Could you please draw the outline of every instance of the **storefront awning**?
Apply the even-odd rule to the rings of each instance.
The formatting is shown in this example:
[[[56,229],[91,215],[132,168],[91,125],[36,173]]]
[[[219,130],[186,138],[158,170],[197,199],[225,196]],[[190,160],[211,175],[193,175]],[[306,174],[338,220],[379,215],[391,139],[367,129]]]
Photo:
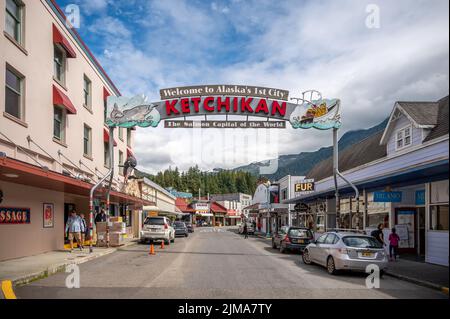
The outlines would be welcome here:
[[[36,187],[42,189],[52,190],[67,194],[72,194],[81,196],[89,200],[89,194],[93,184],[65,175],[46,169],[10,158],[0,159],[0,180],[13,183]],[[120,192],[112,190],[110,193],[110,201],[125,204],[134,205],[138,207],[151,204],[151,202]],[[106,197],[106,188],[101,188],[95,192],[94,196],[101,199]]]
[[[69,58],[76,58],[77,55],[76,55],[75,51],[70,44],[70,43],[62,34],[54,24],[53,25],[53,43],[58,44],[66,51],[68,59]]]
[[[56,105],[64,107],[67,111],[68,114],[72,114],[73,115],[77,114],[77,111],[75,107],[68,97],[60,90],[54,85],[53,86],[53,104]]]
[[[109,143],[109,139],[110,135],[108,129],[104,128],[104,142]],[[117,146],[117,143],[115,139],[114,142],[114,146]]]

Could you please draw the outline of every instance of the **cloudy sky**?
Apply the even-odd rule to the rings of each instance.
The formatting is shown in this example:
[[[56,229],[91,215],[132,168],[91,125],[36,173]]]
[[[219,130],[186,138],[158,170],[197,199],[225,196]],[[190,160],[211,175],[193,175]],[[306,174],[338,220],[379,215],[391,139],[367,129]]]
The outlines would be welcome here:
[[[159,89],[169,87],[203,84],[238,84],[266,86],[289,90],[291,97],[299,96],[300,92],[315,88],[326,97],[341,98],[343,124],[341,132],[374,126],[387,117],[396,100],[436,100],[448,94],[449,80],[449,0],[370,1],[358,0],[291,0],[221,0],[217,1],[189,0],[57,0],[63,10],[69,4],[79,4],[82,19],[79,32],[125,97],[143,93],[153,101],[159,100]],[[314,150],[331,144],[331,132],[307,130],[217,130],[164,129],[162,124],[159,128],[138,129],[135,150],[140,168],[150,172],[177,166],[182,170],[196,163],[204,170],[219,167],[228,168],[275,157],[279,154],[291,154]],[[373,17],[379,11],[379,26]]]

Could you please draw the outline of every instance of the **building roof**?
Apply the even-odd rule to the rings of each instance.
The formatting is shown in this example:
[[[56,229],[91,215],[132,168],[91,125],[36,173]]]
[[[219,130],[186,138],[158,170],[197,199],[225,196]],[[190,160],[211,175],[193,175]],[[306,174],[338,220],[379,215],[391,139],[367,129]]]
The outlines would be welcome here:
[[[448,96],[436,102],[426,102],[404,101],[396,102],[389,119],[380,142],[382,144],[387,144],[388,140],[396,118],[399,113],[404,115],[413,123],[415,127],[425,129],[434,129],[439,122],[441,115],[440,115],[442,107],[447,103],[447,111],[448,109]],[[448,119],[447,121],[447,133],[448,131]],[[430,139],[436,138],[434,136]]]
[[[424,140],[424,142],[429,141],[442,136],[449,134],[449,96],[447,96],[438,101],[439,106],[437,120],[437,125],[433,128],[429,134]]]
[[[242,209],[245,210],[257,210],[259,209],[259,205],[261,204],[258,203],[254,203],[256,204],[253,204]]]
[[[176,198],[174,195],[169,192],[164,188],[158,184],[149,179],[150,178],[144,177],[143,180],[144,183],[150,186],[158,191],[175,200]]]
[[[378,132],[351,146],[339,153],[339,170],[342,172],[362,165],[384,157],[387,155],[386,150],[386,146],[379,143],[380,139],[383,134],[383,130]],[[315,165],[307,175],[307,178],[313,178],[317,181],[324,179],[333,175],[333,161],[332,156]]]
[[[176,198],[175,204],[178,209],[183,212],[187,212],[191,213],[196,211],[190,207],[190,205],[186,200],[185,198]]]
[[[227,213],[227,209],[223,206],[216,202],[211,202],[211,204],[210,208],[212,212],[219,213]]]

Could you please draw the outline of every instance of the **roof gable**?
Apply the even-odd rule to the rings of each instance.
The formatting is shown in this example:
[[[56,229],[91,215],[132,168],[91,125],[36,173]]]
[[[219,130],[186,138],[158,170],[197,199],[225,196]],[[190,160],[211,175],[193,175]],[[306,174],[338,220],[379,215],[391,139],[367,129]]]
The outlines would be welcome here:
[[[393,127],[400,114],[402,114],[408,118],[409,120],[415,127],[425,129],[432,129],[438,124],[439,102],[410,102],[398,101],[395,105],[392,111],[385,129],[380,141],[380,144],[385,145],[387,144]]]

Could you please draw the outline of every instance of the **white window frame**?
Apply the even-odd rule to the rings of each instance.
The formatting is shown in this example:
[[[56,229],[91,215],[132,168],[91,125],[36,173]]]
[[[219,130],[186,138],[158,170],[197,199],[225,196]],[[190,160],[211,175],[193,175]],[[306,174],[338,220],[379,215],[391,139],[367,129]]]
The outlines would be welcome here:
[[[92,158],[92,129],[89,125],[85,124],[83,126],[83,154],[85,157]],[[86,138],[85,134],[85,130],[86,128],[89,129],[88,144],[88,153],[85,152],[84,141],[85,143]]]
[[[59,141],[60,142],[65,143],[65,139],[66,117],[66,111],[65,109],[58,106],[54,105],[54,109],[53,116],[54,114],[53,123],[53,138]],[[55,110],[57,109],[61,111],[62,117],[60,125],[60,137],[55,136],[54,132],[55,130],[54,124],[55,120]]]
[[[401,150],[405,148],[409,147],[412,145],[413,131],[412,127],[413,128],[411,124],[408,125],[399,129],[395,131],[394,139],[395,143],[395,149],[396,151]],[[405,133],[408,128],[409,130],[409,136],[410,140],[409,144],[406,145],[405,143],[406,137]],[[399,141],[402,141],[402,145],[400,147],[398,144]],[[401,132],[401,138],[398,137],[398,136]]]
[[[83,79],[83,103],[84,107],[91,111],[92,109],[92,82],[88,76],[84,74]],[[86,92],[86,82],[88,85],[88,89]],[[86,99],[86,93],[87,95],[87,102]]]
[[[111,169],[111,160],[110,155],[109,142],[104,142],[104,164],[105,168]]]
[[[13,88],[8,85],[5,78],[5,113],[12,117],[22,121],[25,121],[25,98],[24,100],[25,94],[25,76],[23,75],[13,67],[7,63],[6,65],[5,72],[5,76],[6,78],[6,72],[10,72],[16,76],[19,80],[20,92],[18,92]],[[19,95],[19,118],[14,115],[7,112],[6,111],[6,90],[8,89]]]
[[[63,86],[65,86],[66,82],[67,62],[67,52],[58,45],[55,44],[54,47],[53,65],[54,71],[54,80],[58,83]],[[62,61],[61,66],[62,70],[61,79],[58,79],[56,72],[55,64],[56,64],[55,52],[56,50],[60,52],[62,55]]]
[[[5,33],[13,40],[18,44],[23,47],[24,45],[24,26],[25,18],[24,20],[25,14],[25,5],[23,1],[19,0],[10,0],[16,4],[19,10],[19,21],[16,16],[7,10],[6,1],[6,0],[5,1]],[[19,38],[20,39],[16,39],[14,35],[6,31],[6,17],[7,15],[12,16],[12,17],[18,24],[18,29],[17,34]]]

